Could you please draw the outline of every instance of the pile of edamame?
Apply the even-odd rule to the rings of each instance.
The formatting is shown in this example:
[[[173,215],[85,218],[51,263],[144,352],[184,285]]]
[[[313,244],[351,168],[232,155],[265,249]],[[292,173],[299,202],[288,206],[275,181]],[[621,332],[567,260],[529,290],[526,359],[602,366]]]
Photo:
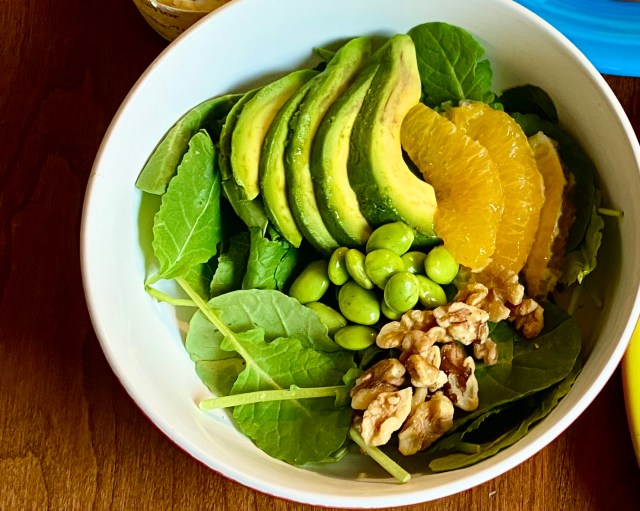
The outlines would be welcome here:
[[[299,274],[290,287],[289,295],[316,312],[338,344],[346,349],[359,350],[367,348],[375,342],[378,330],[374,327],[381,319],[381,315],[390,320],[398,320],[406,312],[419,305],[426,310],[447,304],[447,296],[442,286],[451,283],[458,273],[459,265],[449,251],[442,244],[424,252],[410,249],[414,240],[414,231],[402,222],[393,222],[379,227],[373,231],[366,245],[365,252],[355,248],[340,247],[333,252],[328,261],[323,259],[313,261]],[[337,286],[337,303],[339,311],[321,301],[332,285]]]

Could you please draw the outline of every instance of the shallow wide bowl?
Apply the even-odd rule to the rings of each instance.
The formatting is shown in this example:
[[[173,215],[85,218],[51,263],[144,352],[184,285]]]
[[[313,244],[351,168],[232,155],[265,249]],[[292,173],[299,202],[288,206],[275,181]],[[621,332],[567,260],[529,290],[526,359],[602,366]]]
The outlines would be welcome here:
[[[322,0],[239,0],[217,10],[182,35],[151,65],[130,93],[112,123],[96,159],[87,192],[82,228],[82,263],[86,294],[94,327],[113,370],[144,413],[177,445],[222,475],[260,491],[295,501],[337,507],[379,507],[403,505],[434,499],[472,487],[505,472],[542,449],[574,421],[600,391],[620,361],[639,311],[640,257],[640,148],[621,106],[597,71],[563,36],[516,3],[505,0]],[[185,321],[171,307],[155,302],[144,291],[145,261],[141,247],[147,244],[150,216],[145,210],[149,204],[133,186],[139,171],[163,134],[185,111],[207,98],[241,89],[289,71],[307,62],[312,48],[356,35],[402,33],[421,22],[443,20],[467,28],[482,42],[493,64],[495,91],[526,82],[541,86],[555,99],[562,124],[578,138],[597,165],[605,204],[625,211],[621,219],[608,219],[598,273],[590,280],[591,292],[602,304],[585,331],[586,364],[573,389],[552,413],[517,444],[470,468],[439,474],[419,470],[407,485],[396,484],[366,459],[356,455],[339,464],[308,471],[269,458],[234,428],[224,412],[206,414],[198,410],[195,402],[207,395],[181,342]]]

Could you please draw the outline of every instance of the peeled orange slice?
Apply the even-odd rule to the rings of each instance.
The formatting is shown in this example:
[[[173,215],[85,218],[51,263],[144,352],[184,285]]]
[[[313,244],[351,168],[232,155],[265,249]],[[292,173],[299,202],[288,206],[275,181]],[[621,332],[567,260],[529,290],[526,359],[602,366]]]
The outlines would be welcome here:
[[[554,288],[561,273],[561,262],[567,237],[567,229],[563,229],[561,222],[564,207],[564,194],[567,183],[560,160],[554,142],[541,132],[528,139],[533,150],[538,168],[544,180],[545,192],[545,198],[540,217],[538,230],[524,269],[523,274],[528,294],[535,298],[544,298]]]
[[[408,155],[435,190],[437,205],[434,225],[436,233],[443,241],[458,263],[477,271],[485,267],[490,261],[496,246],[496,235],[504,204],[503,193],[497,169],[486,148],[466,135],[446,118],[423,104],[418,104],[409,111],[401,126],[401,142]]]
[[[544,184],[526,136],[515,120],[505,112],[496,110],[483,103],[477,102],[468,102],[447,111],[447,117],[464,133],[485,147],[497,168],[505,199],[503,215],[497,229],[496,247],[490,266],[519,273],[526,261],[535,239],[538,228],[540,213],[544,200]]]

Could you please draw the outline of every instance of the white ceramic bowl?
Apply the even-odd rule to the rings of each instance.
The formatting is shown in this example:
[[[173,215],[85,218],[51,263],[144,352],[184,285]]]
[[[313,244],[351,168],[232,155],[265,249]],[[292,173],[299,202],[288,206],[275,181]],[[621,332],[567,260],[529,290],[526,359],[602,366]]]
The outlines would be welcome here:
[[[138,81],[115,117],[98,154],[87,191],[82,228],[82,264],[86,294],[94,326],[112,368],[143,412],[176,444],[215,471],[259,491],[300,502],[336,507],[380,507],[404,505],[439,498],[471,487],[503,473],[539,451],[569,426],[597,395],[618,364],[632,332],[639,308],[640,257],[640,150],[628,120],[608,86],[591,64],[558,32],[514,2],[506,0],[307,0],[239,0],[226,5],[196,24],[167,48]],[[223,94],[298,67],[308,59],[311,48],[355,35],[402,33],[421,22],[443,20],[467,28],[482,42],[493,64],[495,90],[527,82],[541,86],[555,99],[562,123],[580,140],[600,170],[599,177],[606,204],[624,210],[624,218],[608,222],[598,271],[605,285],[599,285],[597,274],[591,284],[604,303],[588,330],[585,341],[587,362],[572,391],[547,418],[517,444],[472,467],[441,474],[416,473],[407,485],[396,484],[361,456],[313,471],[297,468],[267,457],[233,427],[224,413],[204,414],[194,404],[206,393],[183,346],[180,335],[185,321],[171,307],[157,303],[144,292],[145,263],[141,249],[151,220],[144,212],[146,205],[133,185],[140,169],[166,130],[188,109],[209,97]]]

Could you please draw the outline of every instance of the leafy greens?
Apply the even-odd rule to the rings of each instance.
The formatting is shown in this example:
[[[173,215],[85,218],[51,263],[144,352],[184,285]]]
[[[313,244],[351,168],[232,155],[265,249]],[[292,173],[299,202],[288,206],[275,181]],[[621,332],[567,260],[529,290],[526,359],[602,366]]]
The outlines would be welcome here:
[[[222,395],[244,394],[257,391],[340,386],[344,389],[335,396],[349,392],[345,380],[356,368],[352,354],[341,349],[329,338],[327,330],[315,313],[302,305],[296,300],[276,291],[262,290],[240,291],[214,298],[193,316],[186,341],[187,350],[200,368],[199,375],[211,390]],[[262,449],[273,457],[295,464],[301,464],[321,462],[331,457],[346,441],[351,419],[351,409],[347,400],[336,400],[336,396],[259,402],[234,407],[233,415],[237,426]],[[198,297],[186,285],[185,289],[198,304]]]
[[[494,95],[491,91],[492,73],[490,62],[482,58],[485,52],[481,45],[465,29],[440,22],[432,22],[419,25],[411,29],[408,34],[414,41],[423,91],[423,102],[429,106],[435,107],[447,102],[457,103],[463,99],[474,100],[490,103],[494,100]]]
[[[155,217],[153,229],[153,250],[160,264],[160,270],[146,282],[150,284],[160,279],[169,279],[184,275],[194,266],[206,262],[215,255],[220,237],[220,178],[218,173],[214,171],[214,146],[206,131],[200,130],[189,142],[189,148],[178,168],[176,176],[170,182],[167,191],[163,196],[160,208]]]

